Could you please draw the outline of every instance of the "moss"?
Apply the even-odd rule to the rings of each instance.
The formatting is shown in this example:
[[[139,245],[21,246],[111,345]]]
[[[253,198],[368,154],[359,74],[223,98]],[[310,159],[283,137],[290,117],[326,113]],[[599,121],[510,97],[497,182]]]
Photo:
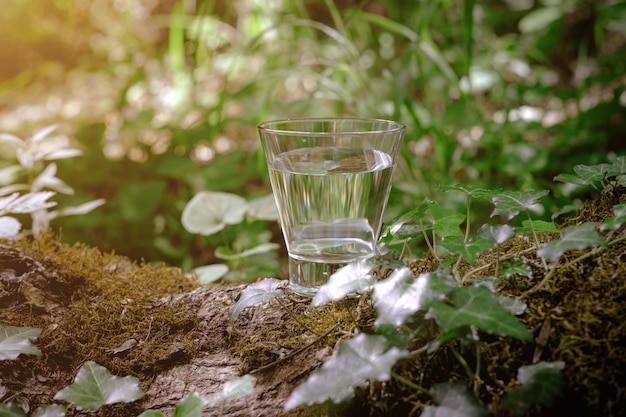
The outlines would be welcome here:
[[[35,326],[43,329],[38,341],[45,359],[24,357],[7,365],[14,372],[36,375],[40,380],[53,381],[60,388],[71,381],[59,380],[60,375],[74,375],[85,360],[93,360],[118,375],[142,375],[147,381],[160,370],[196,352],[198,348],[192,332],[197,326],[197,315],[191,307],[162,302],[165,297],[195,288],[196,284],[181,269],[132,261],[127,258],[80,244],[70,246],[61,242],[60,237],[50,233],[36,238],[10,242],[11,246],[21,252],[21,256],[40,266],[41,272],[31,268],[28,272],[42,290],[53,292],[58,285],[63,287],[49,304],[34,305],[27,302],[14,302],[1,311],[0,319],[17,326]],[[52,400],[39,397],[32,402],[44,403]],[[54,309],[54,303],[61,304],[62,309]],[[50,281],[42,284],[42,277]]]

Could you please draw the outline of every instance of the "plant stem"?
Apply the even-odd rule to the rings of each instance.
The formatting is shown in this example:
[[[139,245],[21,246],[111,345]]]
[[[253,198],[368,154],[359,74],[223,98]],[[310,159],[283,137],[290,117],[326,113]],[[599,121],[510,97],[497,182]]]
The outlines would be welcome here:
[[[291,358],[306,350],[327,336],[338,327],[339,327],[339,323],[337,323],[327,331],[316,339],[310,343],[292,352],[281,358],[266,365],[260,367],[249,372],[251,374],[257,373],[263,371]]]
[[[607,246],[603,246],[597,247],[595,249],[585,253],[570,261],[563,265],[563,267],[566,267],[581,261],[585,259],[598,254],[612,245],[621,241],[626,240],[626,236],[622,236],[611,241],[607,243]],[[536,285],[527,291],[523,294],[524,296],[529,295],[537,291],[548,282],[552,278],[555,273],[557,269],[557,264],[555,263],[550,270],[541,281]]]
[[[393,378],[402,383],[406,385],[423,394],[430,395],[430,392],[426,389],[416,384],[409,380],[394,372],[391,373],[391,374]]]
[[[527,218],[528,218],[531,231],[534,240],[536,245],[537,249],[540,247],[540,243],[536,232],[534,226],[532,219],[528,210],[526,210]],[[547,262],[544,257],[541,257],[541,259],[544,269],[545,272],[547,272],[549,268],[547,264]]]
[[[318,332],[313,330],[300,320],[300,318],[295,315],[291,310],[280,298],[281,297],[276,297],[275,299],[288,314],[295,321],[304,329],[318,336],[321,336]]]
[[[451,347],[451,350],[453,354],[459,362],[465,371],[469,378],[469,379],[474,380],[476,376],[475,375],[469,366],[467,362],[460,354],[455,348]]]

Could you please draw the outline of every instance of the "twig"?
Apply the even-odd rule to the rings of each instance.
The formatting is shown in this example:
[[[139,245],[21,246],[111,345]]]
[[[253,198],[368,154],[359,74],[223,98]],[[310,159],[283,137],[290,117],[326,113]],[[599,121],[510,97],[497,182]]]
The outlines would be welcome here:
[[[252,374],[260,372],[266,370],[275,366],[278,364],[291,358],[306,350],[327,336],[335,330],[339,325],[339,323],[337,323],[327,331],[316,339],[310,343],[296,350],[277,360],[265,365],[253,370],[248,373]]]

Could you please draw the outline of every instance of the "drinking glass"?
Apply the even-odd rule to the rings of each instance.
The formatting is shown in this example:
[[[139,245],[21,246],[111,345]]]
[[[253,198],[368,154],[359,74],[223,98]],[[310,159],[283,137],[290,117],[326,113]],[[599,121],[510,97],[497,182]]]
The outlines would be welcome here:
[[[296,293],[312,297],[337,269],[350,263],[375,256],[385,208],[391,188],[392,178],[406,126],[394,121],[358,118],[308,118],[267,121],[257,127],[266,159],[273,192],[279,212],[279,219],[289,257],[290,286]]]

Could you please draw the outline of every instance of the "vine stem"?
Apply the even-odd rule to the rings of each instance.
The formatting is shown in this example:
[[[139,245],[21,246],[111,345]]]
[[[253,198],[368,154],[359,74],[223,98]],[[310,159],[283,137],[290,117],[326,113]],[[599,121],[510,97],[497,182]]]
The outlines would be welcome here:
[[[514,258],[522,254],[530,253],[538,249],[536,247],[532,247],[520,251],[513,254],[504,255],[500,257],[493,262],[490,262],[486,264],[469,271],[462,277],[462,282],[467,282],[465,281],[474,274],[483,270],[491,267],[495,263],[499,261],[503,261]]]
[[[304,329],[318,336],[320,336],[319,332],[316,331],[310,328],[297,317],[291,310],[280,298],[281,297],[276,297],[275,299],[288,314],[295,321]]]
[[[605,250],[612,245],[621,241],[626,240],[626,234],[609,242],[607,242],[607,246],[598,247],[591,251],[579,256],[563,265],[563,267],[567,267],[590,257],[598,254]],[[524,296],[532,294],[536,292],[550,280],[554,275],[557,269],[557,264],[555,263],[550,269],[550,270],[540,282],[536,285],[527,291],[523,294]]]
[[[406,385],[423,394],[430,395],[430,392],[426,389],[422,387],[403,377],[395,372],[392,372],[391,374],[393,378],[402,383]]]
[[[323,334],[308,344],[290,353],[285,356],[274,361],[266,365],[264,365],[249,372],[251,374],[257,373],[273,367],[280,363],[285,361],[291,358],[308,349],[315,344],[327,336],[331,333],[338,327],[339,327],[339,323],[337,323],[333,326]]]

